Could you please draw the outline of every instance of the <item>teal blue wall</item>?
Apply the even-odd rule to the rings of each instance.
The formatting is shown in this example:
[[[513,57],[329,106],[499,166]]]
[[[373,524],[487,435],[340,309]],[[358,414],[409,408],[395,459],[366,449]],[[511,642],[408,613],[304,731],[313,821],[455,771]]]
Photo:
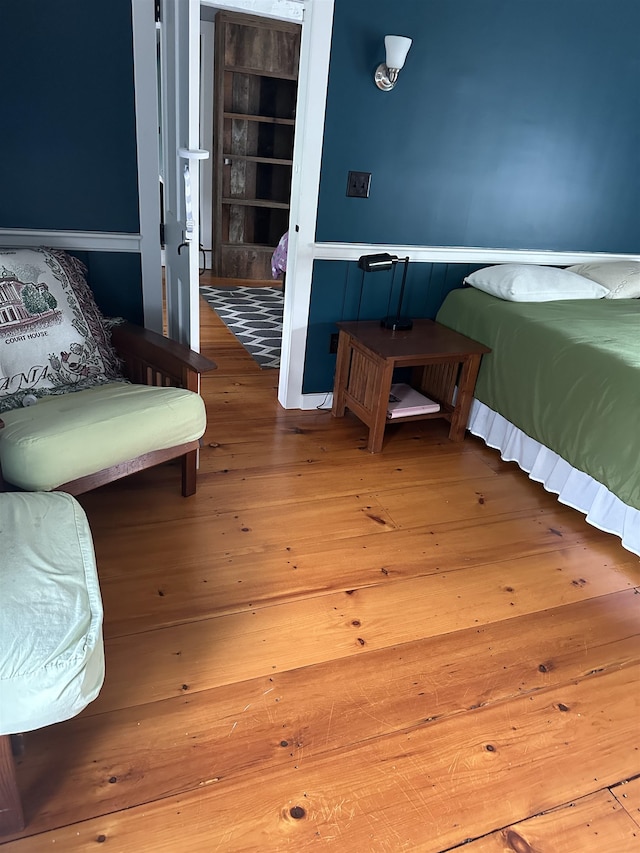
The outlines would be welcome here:
[[[0,227],[120,232],[139,231],[133,71],[131,0],[109,0],[108,4],[78,0],[4,0],[0,14],[2,45],[0,52],[0,79],[2,83],[2,102]]]
[[[397,0],[336,0],[317,229],[318,241],[385,242],[440,246],[467,246],[634,253],[639,249],[638,198],[640,186],[640,113],[638,106],[640,6],[636,0]],[[384,59],[383,37],[387,33],[408,34],[414,41],[394,91],[379,92],[372,80],[375,65]],[[348,170],[372,172],[370,199],[345,197]]]
[[[141,261],[139,253],[99,252],[90,252],[74,251],[70,253],[81,259],[87,268],[87,278],[100,309],[107,317],[123,317],[132,322],[140,325],[144,325],[144,317],[141,286]]]
[[[131,0],[110,0],[106,3],[84,0],[5,0],[0,11],[2,104],[2,131],[0,135],[0,228],[118,232],[135,233],[139,232]],[[105,309],[137,321],[142,316],[140,257],[92,253],[90,281]],[[87,263],[88,253],[81,253]]]
[[[316,239],[322,241],[625,253],[640,253],[640,111],[638,107],[640,3],[635,0],[397,0],[336,0],[327,104]],[[327,353],[329,332],[337,319],[355,319],[351,281],[361,274],[356,265],[322,262],[314,266],[304,389],[306,393],[330,391],[336,358]],[[373,83],[373,70],[384,57],[383,38],[387,33],[411,36],[413,44],[394,91],[383,93]],[[433,316],[446,290],[434,291],[432,272],[443,265],[412,265],[409,299],[412,316]],[[372,172],[370,198],[366,200],[345,197],[348,170]],[[367,291],[360,318],[383,315]],[[463,280],[463,265],[450,265],[445,276],[451,287]]]

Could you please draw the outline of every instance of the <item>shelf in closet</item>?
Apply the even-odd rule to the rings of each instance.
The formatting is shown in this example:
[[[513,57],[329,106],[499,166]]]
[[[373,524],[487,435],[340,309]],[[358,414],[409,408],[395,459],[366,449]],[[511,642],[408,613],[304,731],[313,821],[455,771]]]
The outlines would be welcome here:
[[[224,160],[241,160],[272,165],[276,165],[291,166],[293,162],[291,159],[283,159],[233,153],[224,154]]]
[[[223,242],[221,245],[223,249],[227,249],[243,251],[250,251],[254,250],[267,252],[271,255],[276,248],[266,243],[255,242],[247,243]]]
[[[268,208],[288,210],[290,206],[288,203],[274,201],[267,199],[254,199],[240,198],[226,197],[221,199],[223,204]]]
[[[225,65],[223,70],[226,72],[241,74],[253,75],[261,77],[271,77],[280,80],[288,80],[293,82],[297,82],[298,77],[297,73],[293,74],[282,71],[274,71],[267,69],[234,65]]]
[[[295,119],[289,118],[270,116],[249,114],[245,113],[229,112],[225,111],[223,115],[225,119],[243,120],[250,121],[273,124],[277,124],[293,126],[295,125]]]

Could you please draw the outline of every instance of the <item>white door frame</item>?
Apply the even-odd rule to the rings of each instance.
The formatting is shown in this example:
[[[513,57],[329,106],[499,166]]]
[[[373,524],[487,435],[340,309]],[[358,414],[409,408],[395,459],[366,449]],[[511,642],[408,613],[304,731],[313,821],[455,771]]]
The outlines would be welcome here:
[[[139,211],[140,242],[138,248],[141,260],[143,311],[145,327],[160,333],[163,329],[161,271],[159,184],[160,167],[159,157],[157,43],[154,0],[132,0],[132,19],[134,58],[134,74]]]
[[[199,0],[161,0],[160,44],[162,128],[165,230],[165,280],[168,334],[171,338],[198,350],[200,341],[200,308],[198,270],[199,258],[199,160],[209,154],[199,148],[199,111],[200,15]]]
[[[285,293],[278,400],[284,408],[305,408],[305,396],[302,392],[313,266],[325,113],[333,19],[334,0],[310,0],[304,4],[304,18],[302,30],[298,87],[298,95],[294,143],[287,267],[287,285]]]

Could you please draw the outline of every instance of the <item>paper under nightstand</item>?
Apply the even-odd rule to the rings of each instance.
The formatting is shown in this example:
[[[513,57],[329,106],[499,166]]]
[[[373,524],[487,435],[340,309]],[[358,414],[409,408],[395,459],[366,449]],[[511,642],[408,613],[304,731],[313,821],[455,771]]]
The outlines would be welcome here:
[[[406,383],[398,383],[391,386],[387,411],[387,418],[395,420],[404,417],[439,412],[440,408],[440,404],[427,397]]]

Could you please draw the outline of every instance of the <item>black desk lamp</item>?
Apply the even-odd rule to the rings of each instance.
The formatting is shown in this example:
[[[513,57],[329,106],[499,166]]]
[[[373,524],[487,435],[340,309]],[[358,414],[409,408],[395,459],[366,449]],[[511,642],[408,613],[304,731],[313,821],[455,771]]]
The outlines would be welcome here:
[[[401,312],[409,260],[408,256],[403,259],[404,265],[402,278],[396,314],[387,316],[381,319],[380,323],[382,327],[396,331],[412,329],[413,323],[412,319],[402,316]],[[374,272],[393,268],[393,274],[389,299],[393,291],[396,266],[400,259],[387,253],[373,254],[359,257],[358,266],[365,272]]]

